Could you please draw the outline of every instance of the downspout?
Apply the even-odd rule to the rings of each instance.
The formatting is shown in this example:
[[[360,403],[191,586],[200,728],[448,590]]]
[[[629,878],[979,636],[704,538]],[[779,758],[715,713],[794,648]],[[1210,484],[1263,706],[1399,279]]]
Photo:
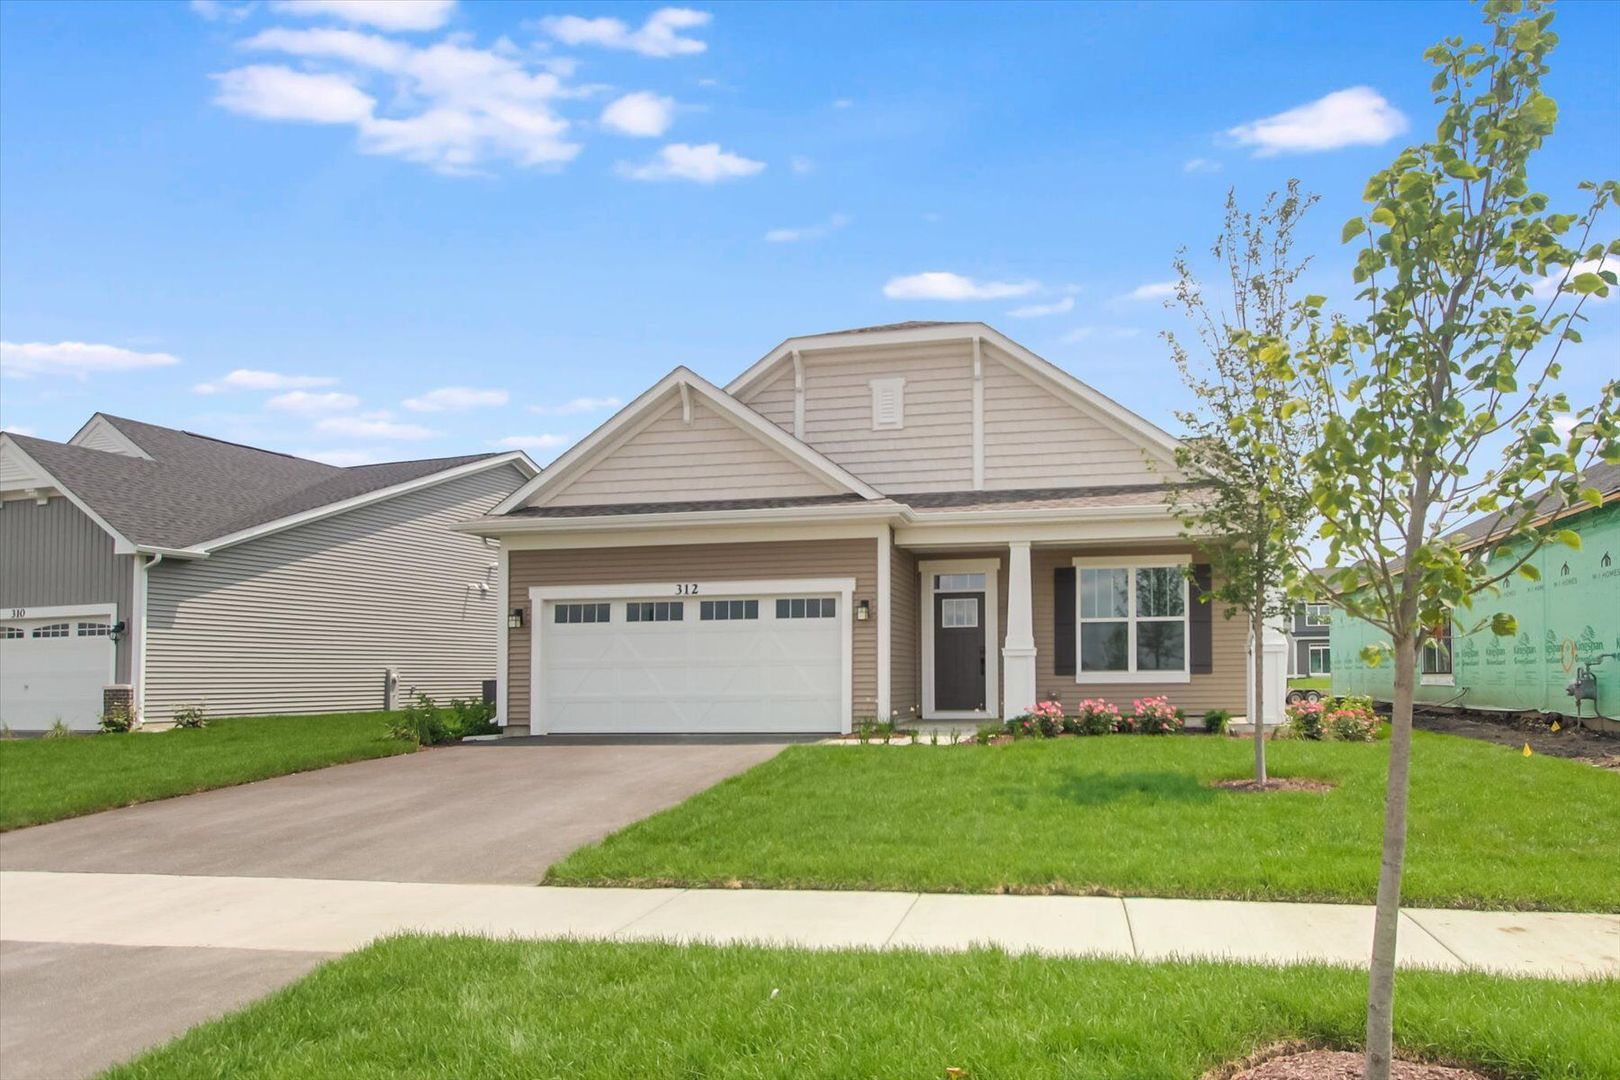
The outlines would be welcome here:
[[[150,569],[162,563],[166,555],[161,551],[153,554],[149,562],[142,554],[135,554],[135,578],[133,590],[133,624],[135,635],[134,646],[135,652],[131,660],[133,679],[132,697],[136,716],[145,719],[148,587]]]

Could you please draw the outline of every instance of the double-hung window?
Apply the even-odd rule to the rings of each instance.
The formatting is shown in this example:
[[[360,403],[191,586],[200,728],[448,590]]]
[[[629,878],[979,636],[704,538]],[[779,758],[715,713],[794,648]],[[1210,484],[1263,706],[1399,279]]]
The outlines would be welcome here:
[[[1452,651],[1453,639],[1451,622],[1447,621],[1437,634],[1425,641],[1422,649],[1420,674],[1428,681],[1435,683],[1448,683],[1453,675],[1453,660]]]
[[[1076,558],[1078,682],[1176,682],[1189,680],[1188,584],[1184,561],[1172,559],[1135,560]]]
[[[1304,626],[1312,628],[1322,628],[1331,626],[1331,616],[1330,605],[1323,603],[1309,603],[1304,606]]]

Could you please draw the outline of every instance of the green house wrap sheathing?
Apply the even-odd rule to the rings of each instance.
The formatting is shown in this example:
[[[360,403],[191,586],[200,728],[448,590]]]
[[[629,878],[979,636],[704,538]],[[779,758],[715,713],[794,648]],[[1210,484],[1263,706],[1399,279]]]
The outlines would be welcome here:
[[[1464,621],[1484,622],[1487,627],[1464,637],[1459,631],[1454,645],[1452,685],[1425,685],[1417,688],[1417,702],[1494,710],[1537,710],[1574,715],[1574,700],[1564,690],[1575,677],[1575,666],[1602,653],[1620,654],[1620,503],[1612,503],[1561,522],[1583,537],[1580,551],[1557,543],[1546,546],[1531,559],[1541,574],[1539,582],[1514,576],[1497,596],[1479,596]],[[1375,668],[1361,657],[1363,647],[1388,638],[1365,623],[1335,610],[1331,632],[1331,683],[1334,694],[1368,695],[1385,702],[1392,697],[1393,665],[1387,657]],[[1620,660],[1610,656],[1596,665],[1599,713],[1620,718]],[[1487,628],[1491,615],[1508,612],[1517,618],[1519,633],[1513,638],[1497,637]],[[1594,708],[1590,702],[1581,705],[1581,714],[1591,716]]]

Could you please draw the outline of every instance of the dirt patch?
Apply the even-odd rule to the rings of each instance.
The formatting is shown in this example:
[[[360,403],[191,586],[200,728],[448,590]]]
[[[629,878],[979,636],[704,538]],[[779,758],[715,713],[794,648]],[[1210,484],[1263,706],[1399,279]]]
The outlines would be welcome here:
[[[1507,713],[1486,712],[1451,708],[1444,709],[1419,707],[1414,708],[1413,726],[1422,730],[1462,736],[1518,748],[1528,743],[1534,753],[1577,760],[1605,769],[1620,770],[1620,737],[1581,728],[1576,721],[1539,712]]]
[[[1235,779],[1210,782],[1208,786],[1225,790],[1244,792],[1277,792],[1284,791],[1324,793],[1334,790],[1335,785],[1326,781],[1303,778],[1270,778],[1263,784],[1252,779]]]
[[[1311,1050],[1274,1056],[1236,1072],[1220,1074],[1230,1080],[1362,1080],[1364,1059],[1361,1053],[1325,1050]],[[1393,1080],[1492,1080],[1486,1074],[1467,1069],[1397,1059],[1392,1065],[1391,1074]]]

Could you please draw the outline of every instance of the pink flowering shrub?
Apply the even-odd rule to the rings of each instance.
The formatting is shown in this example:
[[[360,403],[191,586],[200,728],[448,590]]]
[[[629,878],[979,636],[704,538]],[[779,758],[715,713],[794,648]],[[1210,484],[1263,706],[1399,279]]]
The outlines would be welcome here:
[[[1184,730],[1185,724],[1181,711],[1173,707],[1165,696],[1133,700],[1133,711],[1136,731],[1147,734],[1167,734],[1178,733]]]
[[[1063,733],[1065,720],[1063,707],[1059,701],[1047,700],[1036,703],[1032,710],[1038,731],[1043,737],[1051,738]]]
[[[1006,733],[1016,738],[1021,738],[1039,735],[1038,719],[1031,713],[1027,713],[1004,720],[1004,726]]]
[[[1375,741],[1378,728],[1378,718],[1369,705],[1354,699],[1341,699],[1327,710],[1322,726],[1326,737],[1341,741],[1368,742]]]
[[[1323,720],[1327,709],[1322,702],[1301,701],[1288,704],[1285,708],[1286,720],[1282,734],[1289,738],[1312,740],[1321,740],[1324,736]]]
[[[1077,712],[1073,718],[1076,733],[1084,735],[1102,735],[1116,731],[1121,720],[1120,710],[1114,704],[1102,699],[1087,699],[1080,702]]]

